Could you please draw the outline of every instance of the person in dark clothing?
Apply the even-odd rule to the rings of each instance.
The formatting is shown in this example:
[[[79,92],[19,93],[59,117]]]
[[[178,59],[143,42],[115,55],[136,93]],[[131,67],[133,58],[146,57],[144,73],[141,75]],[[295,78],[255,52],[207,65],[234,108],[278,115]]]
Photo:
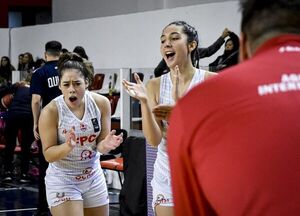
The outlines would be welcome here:
[[[226,28],[225,28],[222,33],[222,34],[213,44],[206,48],[202,48],[198,47],[196,56],[197,56],[195,60],[193,61],[196,62],[194,66],[198,67],[199,61],[202,58],[208,57],[216,53],[221,47],[224,44],[225,40],[226,37],[229,36],[229,30]],[[154,70],[154,73],[155,77],[160,77],[161,75],[166,73],[170,71],[164,59],[163,58]]]
[[[41,110],[41,107],[45,107],[51,100],[61,94],[61,92],[58,87],[59,81],[57,66],[58,60],[61,52],[62,46],[60,42],[56,41],[48,41],[45,46],[45,57],[46,61],[45,65],[36,70],[33,74],[32,77],[30,89],[32,94],[32,110],[34,122],[33,124],[33,128],[35,139],[40,140],[38,129],[38,122]],[[44,179],[46,174],[46,169],[48,168],[48,164],[46,161],[42,152],[42,146],[40,142],[38,142],[39,150],[39,190],[38,211],[36,215],[49,215],[49,210],[46,198],[46,194],[45,185]]]
[[[229,34],[230,39],[229,37],[225,43],[225,49],[223,54],[219,56],[218,56],[216,60],[209,64],[209,70],[214,72],[219,71],[223,69],[237,64],[239,60],[239,38],[235,33],[231,32]]]
[[[9,57],[5,56],[4,55],[1,59],[0,68],[0,84],[4,84],[5,85],[9,83],[11,83],[12,75],[12,71],[15,70],[14,66],[12,65],[10,60]]]
[[[28,175],[30,156],[30,147],[34,140],[33,133],[31,129],[33,124],[33,120],[31,108],[31,97],[29,85],[31,75],[29,74],[25,81],[18,82],[12,85],[7,86],[7,88],[1,90],[7,93],[12,93],[14,96],[12,102],[9,107],[7,112],[5,114],[5,120],[6,124],[5,131],[5,136],[6,144],[4,160],[4,169],[5,171],[3,179],[4,182],[11,182],[13,179],[13,168],[14,150],[16,146],[16,138],[20,130],[22,138],[19,141],[21,145],[21,170],[20,183],[26,183],[30,181],[30,177]]]

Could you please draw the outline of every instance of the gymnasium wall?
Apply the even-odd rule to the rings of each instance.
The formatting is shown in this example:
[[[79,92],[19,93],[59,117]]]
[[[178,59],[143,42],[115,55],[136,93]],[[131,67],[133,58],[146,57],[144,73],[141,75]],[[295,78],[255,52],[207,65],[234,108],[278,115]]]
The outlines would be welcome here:
[[[0,48],[0,59],[1,57],[2,56],[9,56],[9,29],[0,28],[0,39],[1,43]]]
[[[21,53],[28,51],[32,53],[34,57],[43,57],[44,45],[49,40],[57,40],[61,41],[64,47],[71,50],[77,45],[84,46],[95,68],[151,68],[155,67],[161,58],[159,50],[160,44],[160,35],[163,27],[170,22],[176,20],[184,20],[196,27],[199,33],[201,47],[206,47],[216,40],[226,26],[238,34],[239,32],[240,15],[238,11],[238,1],[226,1],[226,2],[202,4],[190,6],[167,9],[131,14],[88,19],[83,20],[63,22],[26,27],[16,28],[11,29],[11,59],[15,66],[17,61],[17,56]],[[218,54],[216,54],[212,57],[201,60],[201,65],[206,65],[215,59]],[[224,52],[222,47],[219,53]]]
[[[65,21],[76,20],[99,17],[111,16],[125,14],[141,12],[157,10],[164,9],[194,5],[206,3],[221,2],[230,1],[228,0],[164,0],[109,0],[111,1],[103,0],[84,0],[86,1],[78,0],[52,0],[52,14],[53,22],[61,22]]]

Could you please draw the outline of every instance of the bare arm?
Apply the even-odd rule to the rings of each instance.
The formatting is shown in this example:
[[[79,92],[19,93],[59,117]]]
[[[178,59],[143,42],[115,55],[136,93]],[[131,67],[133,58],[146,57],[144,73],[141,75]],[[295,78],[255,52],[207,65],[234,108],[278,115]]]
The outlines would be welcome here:
[[[73,131],[69,131],[66,135],[66,142],[58,145],[57,141],[58,119],[58,111],[54,101],[51,101],[42,111],[39,120],[39,131],[43,149],[43,153],[46,160],[50,163],[61,159],[67,156],[70,151],[75,147],[74,141],[76,144],[76,139],[75,135]],[[72,138],[73,142],[70,142]]]
[[[40,95],[36,94],[32,94],[32,99],[31,104],[33,116],[33,130],[35,139],[38,140],[40,139],[40,137],[38,129],[38,123],[41,110],[41,100],[42,100]]]

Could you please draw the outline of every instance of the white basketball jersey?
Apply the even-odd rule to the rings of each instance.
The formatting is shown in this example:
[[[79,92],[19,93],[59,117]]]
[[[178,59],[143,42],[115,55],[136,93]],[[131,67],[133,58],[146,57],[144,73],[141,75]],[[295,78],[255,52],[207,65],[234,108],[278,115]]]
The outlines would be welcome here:
[[[161,142],[158,146],[157,158],[156,159],[154,166],[154,177],[157,177],[163,180],[163,181],[167,180],[169,185],[171,184],[170,179],[170,175],[169,160],[167,152],[167,146],[166,139],[167,138],[163,137]],[[170,72],[161,76],[160,85],[160,96],[159,103],[162,104],[175,104],[175,102],[172,96],[172,89],[173,85],[171,79],[171,74]],[[194,74],[187,91],[188,91],[193,87],[199,83],[203,81],[204,81],[205,71],[201,69],[197,69]],[[164,130],[167,130],[167,122],[163,120],[163,124]]]
[[[58,145],[65,142],[65,136],[66,132],[73,128],[77,138],[76,145],[72,151],[63,159],[50,163],[46,174],[58,176],[59,177],[67,176],[79,182],[82,182],[94,175],[94,173],[100,169],[100,161],[99,163],[100,154],[96,148],[96,139],[100,133],[101,129],[101,113],[96,104],[89,91],[86,91],[84,98],[85,104],[85,109],[83,119],[78,119],[67,106],[62,95],[54,99],[56,103],[58,110],[59,121],[58,122]]]

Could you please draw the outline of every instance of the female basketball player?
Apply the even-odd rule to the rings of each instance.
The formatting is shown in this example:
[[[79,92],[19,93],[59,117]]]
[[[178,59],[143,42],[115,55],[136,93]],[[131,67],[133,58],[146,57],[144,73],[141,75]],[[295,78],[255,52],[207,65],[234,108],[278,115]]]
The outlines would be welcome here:
[[[116,136],[114,130],[110,132],[111,112],[110,103],[106,97],[87,91],[88,81],[88,72],[82,58],[75,54],[71,53],[65,53],[60,58],[58,63],[59,77],[59,87],[63,94],[51,101],[42,111],[39,122],[40,137],[42,142],[44,155],[49,164],[45,178],[48,204],[53,216],[62,215],[94,216],[99,215],[108,216],[108,194],[105,179],[99,163],[100,153],[104,154],[117,147],[123,141],[122,134]]]
[[[165,215],[173,215],[173,198],[171,188],[170,170],[169,165],[167,152],[166,133],[168,125],[167,121],[173,106],[177,100],[196,84],[201,82],[214,74],[212,73],[198,69],[192,64],[195,57],[198,44],[198,35],[196,29],[183,21],[177,21],[171,23],[164,28],[160,37],[161,41],[160,51],[170,70],[170,72],[161,76],[162,77],[152,79],[148,82],[146,88],[142,83],[137,74],[134,74],[137,84],[123,80],[123,86],[131,96],[140,100],[142,113],[142,124],[143,132],[149,144],[158,148],[157,156],[154,167],[153,179],[151,183],[153,190],[153,207],[156,214],[160,216]]]

